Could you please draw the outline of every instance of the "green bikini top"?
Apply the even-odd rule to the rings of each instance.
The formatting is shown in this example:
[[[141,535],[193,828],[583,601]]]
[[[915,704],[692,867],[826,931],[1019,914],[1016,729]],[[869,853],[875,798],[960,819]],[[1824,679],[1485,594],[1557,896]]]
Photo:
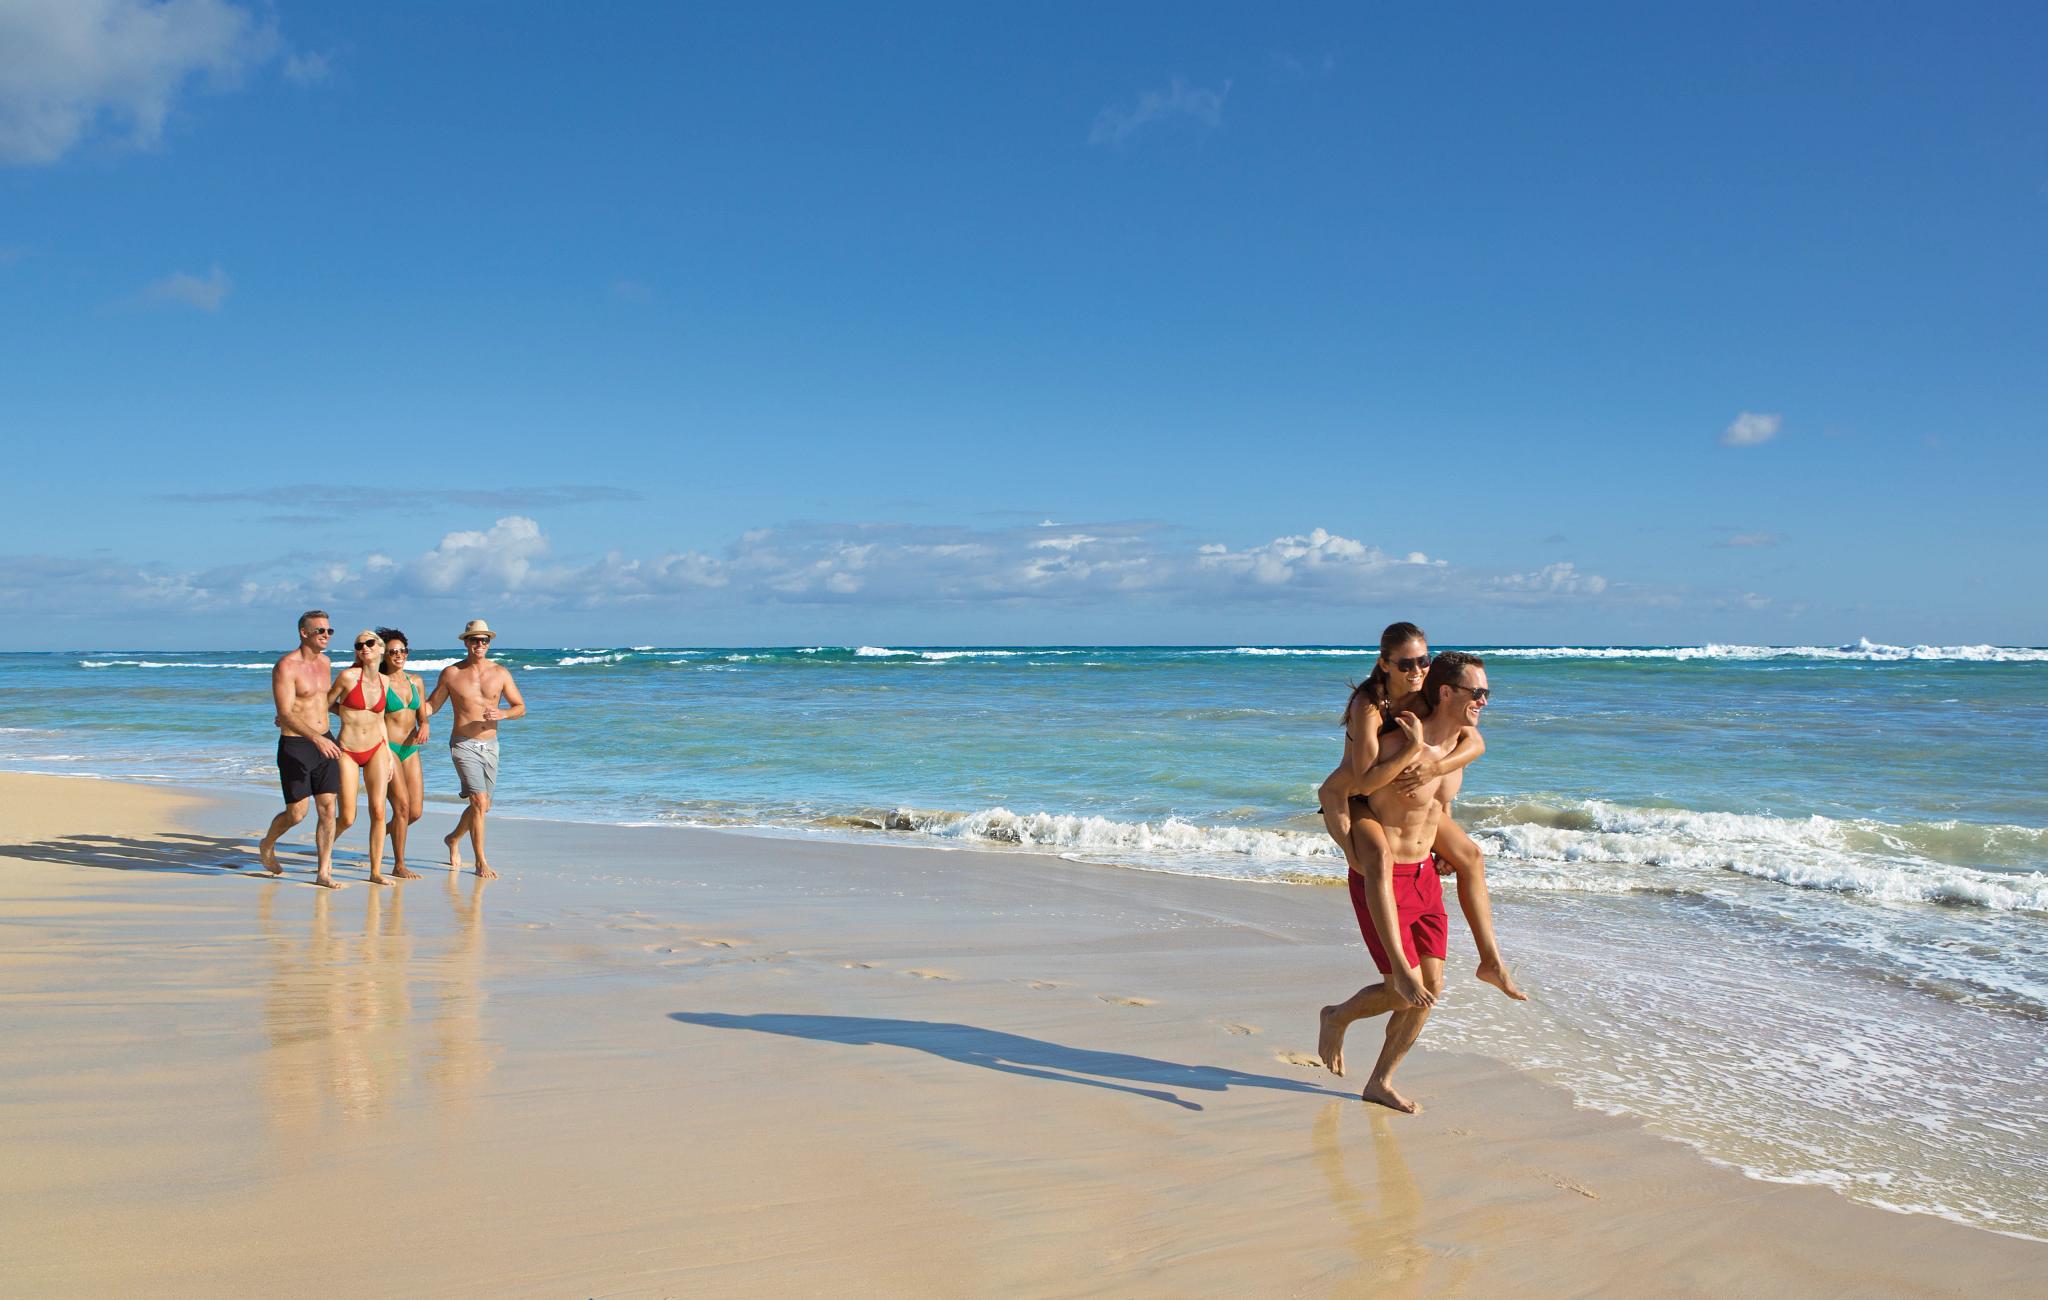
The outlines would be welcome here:
[[[410,705],[404,704],[391,688],[387,686],[386,713],[403,709],[419,710],[421,702],[419,687],[415,682],[412,688],[412,700]]]

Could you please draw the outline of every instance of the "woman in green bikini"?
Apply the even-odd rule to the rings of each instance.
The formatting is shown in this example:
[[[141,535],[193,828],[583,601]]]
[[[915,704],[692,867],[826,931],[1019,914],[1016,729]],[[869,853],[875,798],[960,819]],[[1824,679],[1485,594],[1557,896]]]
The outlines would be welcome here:
[[[425,695],[421,678],[404,671],[410,648],[403,631],[385,626],[376,630],[385,642],[381,671],[387,681],[384,720],[387,740],[394,764],[389,786],[391,836],[394,855],[394,875],[404,880],[416,877],[404,864],[408,828],[423,815],[423,765],[419,756],[429,734],[428,712],[424,708]]]

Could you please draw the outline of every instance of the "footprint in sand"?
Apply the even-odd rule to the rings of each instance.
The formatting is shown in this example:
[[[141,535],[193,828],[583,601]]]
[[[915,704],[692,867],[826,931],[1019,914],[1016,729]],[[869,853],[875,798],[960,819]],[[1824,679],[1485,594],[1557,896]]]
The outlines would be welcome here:
[[[1260,1032],[1258,1027],[1238,1022],[1221,1022],[1220,1027],[1227,1033],[1234,1036],[1240,1036],[1256,1034]]]
[[[1098,999],[1113,1005],[1133,1007],[1146,1007],[1156,1005],[1155,1000],[1141,997],[1132,997],[1104,994],[1097,994]]]
[[[1597,1193],[1573,1180],[1565,1179],[1560,1179],[1555,1182],[1556,1187],[1562,1190],[1573,1192],[1589,1199],[1600,1199]]]
[[[846,969],[872,970],[876,968],[874,963],[850,961],[846,962],[842,962],[841,966]]]
[[[953,981],[956,977],[949,973],[928,969],[916,968],[903,971],[905,975],[920,979],[942,981]]]
[[[1041,991],[1056,990],[1067,986],[1057,982],[1042,980],[1025,981],[1027,988]]]
[[[1276,1054],[1275,1059],[1283,1063],[1313,1069],[1323,1069],[1323,1064],[1317,1057],[1297,1051],[1284,1051]]]

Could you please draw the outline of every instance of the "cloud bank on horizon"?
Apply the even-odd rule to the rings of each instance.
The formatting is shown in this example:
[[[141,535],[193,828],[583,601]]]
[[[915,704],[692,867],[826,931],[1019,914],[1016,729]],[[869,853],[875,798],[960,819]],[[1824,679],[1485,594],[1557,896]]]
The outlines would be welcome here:
[[[967,602],[1035,602],[1066,607],[1144,602],[1163,607],[1210,608],[1220,605],[1351,605],[1456,596],[1497,604],[1625,596],[1604,577],[1558,561],[1529,572],[1497,572],[1457,565],[1417,552],[1393,552],[1319,528],[1250,546],[1184,543],[1157,525],[1120,523],[996,527],[893,524],[797,524],[749,531],[715,554],[689,549],[650,555],[559,556],[537,519],[514,513],[484,528],[449,531],[426,552],[400,558],[379,551],[359,560],[295,555],[195,571],[107,557],[0,556],[0,609],[22,618],[145,610],[177,616],[331,603],[418,600],[541,610],[588,610],[649,605],[678,610],[725,604],[863,605],[899,609]]]

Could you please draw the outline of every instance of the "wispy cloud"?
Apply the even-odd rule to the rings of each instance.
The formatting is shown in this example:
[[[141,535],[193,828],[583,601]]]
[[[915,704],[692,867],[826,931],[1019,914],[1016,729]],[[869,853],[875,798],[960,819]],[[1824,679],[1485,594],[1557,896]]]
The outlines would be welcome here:
[[[232,280],[216,262],[204,278],[185,272],[176,272],[145,287],[136,298],[142,305],[184,305],[210,312],[217,312],[232,289]]]
[[[1287,51],[1276,51],[1270,53],[1269,60],[1273,67],[1288,76],[1303,79],[1326,77],[1333,73],[1337,66],[1336,54],[1327,52],[1319,56],[1306,57]]]
[[[1743,411],[1725,429],[1719,439],[1720,445],[1732,447],[1754,446],[1770,440],[1779,433],[1782,422],[1782,415],[1775,413],[1757,413]]]
[[[1784,539],[1783,535],[1776,532],[1763,530],[1752,531],[1730,531],[1729,535],[1711,544],[1718,548],[1766,548],[1778,546]]]
[[[60,158],[99,128],[139,149],[156,145],[177,99],[194,83],[213,89],[232,88],[242,75],[278,56],[285,46],[266,10],[225,0],[12,0],[0,5],[0,163],[47,164]]]
[[[283,76],[295,85],[310,86],[325,82],[332,74],[330,57],[326,53],[310,52],[294,52],[286,56],[283,67]]]
[[[565,485],[503,488],[493,490],[413,489],[325,484],[296,484],[274,487],[205,492],[158,493],[154,499],[185,506],[252,505],[284,508],[286,517],[303,517],[305,512],[324,513],[419,512],[426,509],[451,506],[489,510],[537,510],[596,503],[622,503],[643,499],[639,492],[607,485]]]
[[[1232,83],[1226,79],[1219,91],[1192,86],[1175,77],[1166,90],[1144,91],[1132,106],[1111,105],[1099,112],[1088,135],[1088,144],[1100,146],[1121,146],[1150,125],[1178,118],[1190,120],[1210,128],[1220,125],[1223,108]]]

